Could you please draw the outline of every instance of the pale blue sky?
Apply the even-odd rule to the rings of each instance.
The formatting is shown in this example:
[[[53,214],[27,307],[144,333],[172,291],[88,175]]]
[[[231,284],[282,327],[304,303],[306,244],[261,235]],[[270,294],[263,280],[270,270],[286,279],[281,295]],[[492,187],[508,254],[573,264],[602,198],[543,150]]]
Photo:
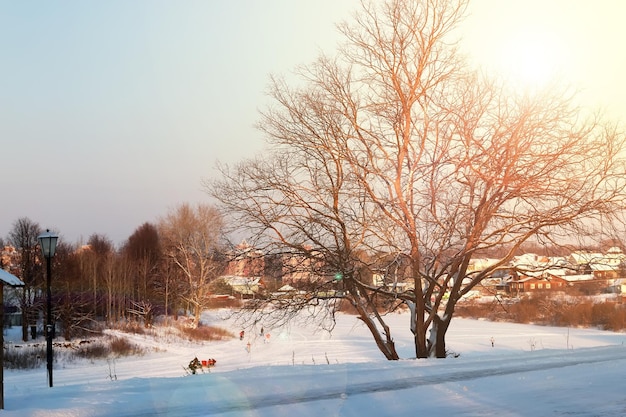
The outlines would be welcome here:
[[[117,243],[125,239],[145,221],[153,221],[181,202],[210,202],[201,189],[201,179],[213,175],[216,160],[233,162],[262,148],[261,137],[253,127],[264,98],[263,92],[270,72],[284,72],[315,57],[319,48],[333,48],[336,42],[334,24],[349,8],[340,9],[341,0],[295,2],[290,0],[236,1],[142,1],[76,1],[2,1],[0,11],[0,136],[2,167],[0,182],[0,236],[6,236],[16,218],[26,216],[46,227],[58,229],[63,237],[73,242],[94,233],[104,233]]]
[[[339,39],[333,24],[350,17],[358,2],[354,0],[201,0],[0,1],[0,236],[5,237],[16,219],[24,216],[58,232],[72,244],[94,233],[106,234],[118,245],[143,223],[155,221],[181,202],[212,202],[202,189],[201,180],[215,175],[215,161],[234,162],[262,150],[262,135],[252,127],[266,99],[263,94],[270,73],[287,73],[297,65],[313,61],[321,49],[331,54]],[[623,20],[626,15],[626,2],[606,0],[596,2],[580,0],[473,0],[465,29],[468,51],[480,62],[493,62],[510,28],[553,25],[566,43],[573,81],[585,83],[595,104],[604,104],[622,115],[626,93],[622,76],[626,73]]]

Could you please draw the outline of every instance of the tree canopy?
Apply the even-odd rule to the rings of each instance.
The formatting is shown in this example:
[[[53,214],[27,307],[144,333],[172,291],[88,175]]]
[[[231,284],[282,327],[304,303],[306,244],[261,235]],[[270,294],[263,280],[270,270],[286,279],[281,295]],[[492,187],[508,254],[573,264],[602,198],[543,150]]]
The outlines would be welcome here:
[[[314,272],[308,298],[290,302],[267,300],[283,309],[298,309],[320,301],[320,289],[338,288],[335,272],[341,273],[341,291],[334,294],[352,303],[367,326],[387,359],[399,359],[383,314],[403,303],[411,309],[416,357],[446,356],[445,337],[457,301],[496,269],[506,264],[521,245],[532,240],[560,243],[565,237],[585,238],[609,227],[621,213],[625,196],[624,133],[598,116],[587,117],[573,105],[572,96],[563,88],[553,87],[531,93],[513,90],[495,78],[473,70],[462,59],[451,36],[464,15],[467,2],[451,0],[390,0],[383,2],[363,2],[353,21],[337,25],[346,40],[335,56],[322,55],[314,62],[298,69],[299,82],[291,84],[279,76],[271,76],[269,91],[273,103],[262,111],[258,126],[268,139],[270,151],[260,157],[221,168],[222,178],[206,183],[209,193],[219,201],[241,233],[251,234],[253,243],[267,251],[307,259],[306,268]],[[509,248],[499,262],[479,272],[467,269],[474,255],[494,247]],[[372,282],[372,270],[389,270],[394,264],[403,266],[383,275],[383,282]],[[401,278],[412,284],[401,292],[392,284]]]

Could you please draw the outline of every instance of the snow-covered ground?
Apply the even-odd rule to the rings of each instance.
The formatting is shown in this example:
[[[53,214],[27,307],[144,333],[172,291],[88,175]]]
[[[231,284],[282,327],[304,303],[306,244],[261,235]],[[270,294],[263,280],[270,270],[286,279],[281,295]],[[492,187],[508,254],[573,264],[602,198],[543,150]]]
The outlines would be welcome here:
[[[134,343],[146,346],[149,352],[142,356],[99,361],[62,361],[54,364],[54,387],[49,388],[45,366],[29,371],[5,371],[5,409],[0,414],[4,416],[264,416],[314,417],[323,416],[512,416],[626,416],[626,391],[624,384],[626,361],[625,334],[588,329],[559,328],[461,319],[454,319],[448,337],[448,348],[461,356],[445,359],[386,361],[378,351],[364,326],[353,316],[339,315],[337,326],[332,335],[299,323],[280,329],[265,329],[271,336],[268,342],[258,329],[248,329],[243,341],[236,339],[220,342],[195,343],[164,336],[157,339],[139,335],[129,336]],[[406,313],[390,317],[398,350],[404,359],[414,356]],[[215,358],[218,365],[197,375],[187,375],[184,368],[195,355],[201,360]],[[205,313],[204,322],[227,328],[237,335],[241,329],[231,321],[222,321],[223,311]]]

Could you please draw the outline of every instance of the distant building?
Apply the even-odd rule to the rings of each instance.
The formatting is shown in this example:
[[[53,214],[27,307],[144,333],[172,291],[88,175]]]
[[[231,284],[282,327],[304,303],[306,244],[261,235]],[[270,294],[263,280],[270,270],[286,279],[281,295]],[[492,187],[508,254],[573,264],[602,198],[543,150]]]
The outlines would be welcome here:
[[[224,276],[220,278],[232,288],[234,293],[238,295],[242,298],[251,298],[261,291],[262,286],[260,277],[254,278],[243,277],[237,276]]]
[[[263,274],[265,266],[265,255],[260,251],[255,249],[244,240],[238,245],[234,249],[229,255],[229,260],[227,265],[226,274],[235,276],[248,277],[260,276]]]
[[[520,294],[538,291],[562,291],[566,289],[568,285],[568,282],[562,278],[558,277],[545,278],[531,277],[525,277],[509,283],[509,287],[511,295],[520,295]]]

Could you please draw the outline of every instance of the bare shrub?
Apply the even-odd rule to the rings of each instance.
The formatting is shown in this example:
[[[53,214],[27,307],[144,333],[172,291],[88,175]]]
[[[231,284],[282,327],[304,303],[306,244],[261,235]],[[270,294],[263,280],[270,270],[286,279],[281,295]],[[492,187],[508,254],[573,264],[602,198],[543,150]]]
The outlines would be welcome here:
[[[614,331],[624,330],[626,327],[626,309],[622,306],[616,306],[615,310],[606,323],[604,329]]]
[[[218,297],[214,297],[209,300],[207,304],[207,309],[231,308],[240,308],[243,304],[241,300],[236,298],[224,297],[225,298]]]
[[[144,353],[144,350],[140,347],[131,343],[125,337],[107,337],[99,340],[81,345],[76,352],[76,356],[91,360],[136,355],[140,355]]]
[[[603,302],[605,303],[597,303],[592,305],[591,312],[591,324],[605,329],[610,321],[612,316],[615,314],[615,304],[609,303]]]
[[[541,302],[539,298],[530,297],[521,299],[518,303],[511,305],[509,311],[509,315],[513,321],[520,323],[532,323],[537,321],[539,309]]]
[[[126,338],[122,337],[113,337],[109,342],[110,351],[116,356],[119,357],[123,356],[140,355],[144,353],[144,350],[140,347],[130,342]]]
[[[589,326],[592,322],[592,314],[593,304],[589,302],[582,302],[577,304],[572,304],[564,313],[564,318],[565,316],[568,320],[567,326]]]
[[[394,299],[390,300],[382,298],[373,298],[372,305],[376,308],[379,313],[386,313],[394,311],[404,311],[409,310],[405,303],[400,303]],[[336,299],[338,307],[336,311],[340,311],[344,314],[355,315],[359,314],[357,310],[348,298],[343,298],[339,299]]]
[[[142,335],[146,333],[146,328],[141,322],[134,320],[128,321],[120,321],[116,323],[112,327],[112,328],[128,333],[137,334]]]
[[[499,320],[507,312],[497,303],[486,303],[471,301],[457,304],[454,312],[460,317],[465,317],[482,318],[495,321]]]
[[[517,302],[495,308],[494,304],[468,302],[457,305],[455,312],[458,316],[477,318],[485,318],[491,320],[503,320],[521,323],[530,323],[569,327],[583,327],[596,326],[606,330],[618,331],[626,329],[626,307],[612,302],[595,303],[585,296],[561,296],[553,294],[536,293],[529,297],[523,298]]]
[[[600,327],[605,330],[619,331],[626,328],[626,310],[623,305],[619,305],[611,302],[596,303],[592,306],[591,317],[591,321],[592,325]]]
[[[358,315],[358,313],[356,309],[353,305],[348,299],[345,298],[340,301],[338,310],[342,312],[343,314]]]
[[[81,326],[74,326],[72,334],[72,338],[87,338],[91,337],[100,336],[104,334],[104,330],[105,326],[104,323],[95,321],[90,321]]]
[[[184,335],[191,341],[200,341],[223,340],[229,339],[235,337],[235,335],[227,330],[218,327],[212,326],[200,326],[196,328],[183,327],[181,330]]]
[[[76,356],[83,358],[90,359],[98,359],[107,358],[110,353],[110,348],[106,344],[99,342],[92,342],[88,344],[82,345],[76,352]]]
[[[17,345],[19,346],[9,346],[5,348],[4,355],[4,367],[7,369],[31,369],[38,368],[44,362],[46,355],[45,349],[43,345],[25,346]]]

